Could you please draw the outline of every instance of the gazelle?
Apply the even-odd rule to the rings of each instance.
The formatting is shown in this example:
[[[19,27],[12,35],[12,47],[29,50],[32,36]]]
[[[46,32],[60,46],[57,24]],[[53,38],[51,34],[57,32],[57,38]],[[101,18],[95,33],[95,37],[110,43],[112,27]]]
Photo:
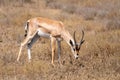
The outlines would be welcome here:
[[[60,61],[60,52],[61,48],[60,44],[62,40],[65,40],[71,48],[73,54],[76,59],[78,59],[78,53],[81,47],[81,46],[85,40],[83,40],[84,35],[84,31],[82,31],[82,37],[79,43],[76,42],[75,35],[75,31],[73,36],[73,38],[70,34],[65,28],[62,22],[61,21],[57,21],[44,18],[40,17],[36,17],[38,18],[33,18],[28,20],[25,27],[25,38],[23,42],[21,44],[18,56],[17,61],[19,61],[21,54],[22,48],[26,45],[27,45],[28,51],[28,59],[31,60],[31,54],[30,50],[34,42],[35,43],[40,37],[44,37],[49,38],[51,39],[52,55],[52,64],[54,64],[54,57],[56,46],[56,40],[58,44],[58,51],[59,63]]]

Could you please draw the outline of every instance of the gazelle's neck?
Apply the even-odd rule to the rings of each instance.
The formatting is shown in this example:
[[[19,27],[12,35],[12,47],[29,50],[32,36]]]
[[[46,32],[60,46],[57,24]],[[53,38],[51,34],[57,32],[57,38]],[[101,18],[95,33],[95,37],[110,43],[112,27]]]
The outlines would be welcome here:
[[[63,39],[67,42],[67,44],[71,46],[70,42],[71,40],[74,46],[75,43],[73,38],[67,30],[64,31],[62,31],[62,35],[61,35]]]

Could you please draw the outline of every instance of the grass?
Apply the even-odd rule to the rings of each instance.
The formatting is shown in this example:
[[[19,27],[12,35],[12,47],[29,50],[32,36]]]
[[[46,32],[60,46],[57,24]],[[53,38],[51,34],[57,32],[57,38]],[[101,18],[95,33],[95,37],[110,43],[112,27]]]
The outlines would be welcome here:
[[[114,1],[108,0],[73,0],[57,0],[59,1],[53,0],[39,0],[41,1],[35,0],[23,0],[23,2],[15,0],[0,0],[0,80],[81,80],[119,80],[120,78],[120,44],[120,25],[119,18],[120,20],[119,5],[120,5],[119,0],[112,0]],[[16,59],[18,54],[20,43],[23,40],[24,36],[24,26],[25,22],[30,18],[37,17],[39,16],[44,17],[56,20],[59,20],[63,22],[65,26],[69,31],[71,36],[76,29],[77,33],[76,37],[79,42],[81,35],[81,30],[82,28],[85,32],[85,43],[83,44],[79,53],[79,59],[75,60],[70,50],[70,47],[63,40],[62,45],[61,61],[63,65],[64,66],[60,66],[57,61],[58,58],[56,53],[55,60],[55,66],[54,68],[51,64],[51,53],[50,40],[45,39],[39,40],[36,42],[32,48],[32,62],[28,63],[27,53],[26,46],[24,50],[23,50],[20,62],[16,62]]]

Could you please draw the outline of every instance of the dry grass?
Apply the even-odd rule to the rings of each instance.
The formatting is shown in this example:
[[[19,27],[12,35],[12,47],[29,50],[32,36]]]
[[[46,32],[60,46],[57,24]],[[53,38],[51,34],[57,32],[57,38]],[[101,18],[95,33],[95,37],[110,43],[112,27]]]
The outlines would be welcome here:
[[[119,0],[64,0],[12,0],[0,0],[0,80],[119,80],[120,78],[120,44],[120,9],[119,11],[120,5]],[[55,59],[56,59],[55,64],[57,66],[53,67],[51,64],[51,55],[50,40],[45,39],[39,40],[35,44],[32,49],[32,62],[28,63],[26,46],[21,57],[20,62],[16,62],[16,60],[19,48],[20,42],[23,40],[24,36],[24,25],[26,20],[33,17],[37,17],[40,16],[48,18],[57,20],[61,20],[65,25],[65,27],[69,30],[72,35],[75,29],[76,30],[78,35],[76,35],[78,41],[81,36],[81,30],[82,28],[85,32],[85,42],[82,47],[80,53],[80,58],[77,60],[75,60],[70,50],[70,47],[64,42],[62,42],[62,48],[61,59],[63,66],[60,66],[57,61],[57,53]]]

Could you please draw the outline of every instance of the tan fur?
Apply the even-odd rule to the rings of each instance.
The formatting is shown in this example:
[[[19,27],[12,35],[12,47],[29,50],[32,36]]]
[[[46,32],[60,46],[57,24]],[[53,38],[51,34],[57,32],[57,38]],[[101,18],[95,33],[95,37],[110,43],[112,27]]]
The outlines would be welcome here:
[[[54,64],[54,57],[56,42],[56,38],[60,38],[64,40],[70,45],[69,42],[69,40],[72,40],[74,42],[73,38],[72,37],[66,29],[65,31],[65,29],[62,22],[60,21],[52,20],[40,17],[36,17],[38,18],[33,18],[29,20],[28,19],[29,24],[29,28],[27,29],[29,29],[26,37],[24,40],[21,44],[20,50],[18,56],[17,60],[18,62],[21,54],[22,47],[27,44],[28,44],[28,43],[34,36],[37,32],[39,30],[40,30],[45,33],[50,34],[51,43],[52,49],[52,64]]]

